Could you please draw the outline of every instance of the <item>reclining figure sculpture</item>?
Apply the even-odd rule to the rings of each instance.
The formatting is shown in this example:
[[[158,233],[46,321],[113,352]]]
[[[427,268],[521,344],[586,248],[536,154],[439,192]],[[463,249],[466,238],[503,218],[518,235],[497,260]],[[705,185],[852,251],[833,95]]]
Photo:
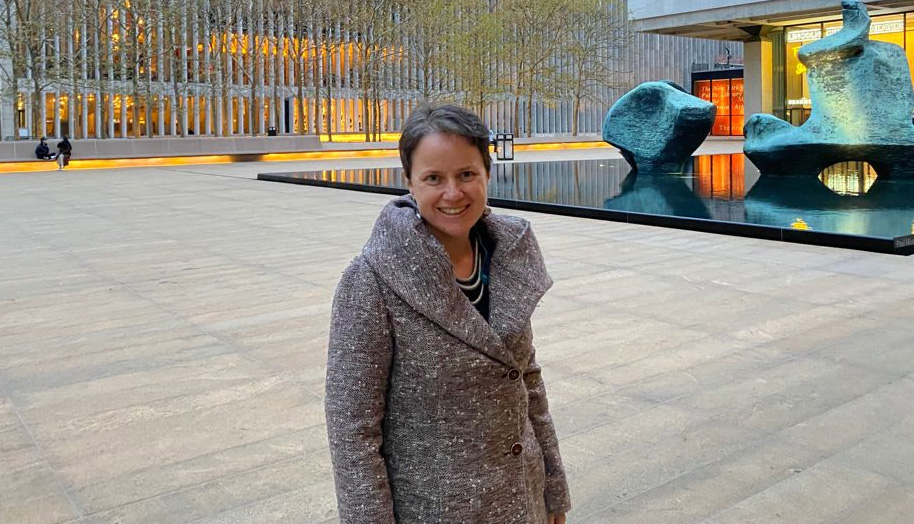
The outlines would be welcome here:
[[[914,177],[914,125],[912,119],[914,92],[904,50],[896,44],[869,40],[870,19],[863,4],[858,1],[844,0],[842,4],[843,14],[843,28],[838,32],[799,48],[798,59],[808,70],[808,81],[812,107],[810,118],[798,128],[771,115],[755,114],[746,121],[744,151],[749,159],[765,174],[817,175],[824,169],[839,162],[856,160],[869,162],[880,177]]]
[[[625,159],[633,169],[642,172],[665,173],[682,173],[694,152],[706,138],[712,128],[717,108],[711,103],[690,95],[680,86],[671,81],[644,82],[622,96],[609,110],[604,119],[602,136],[604,141],[618,148]]]

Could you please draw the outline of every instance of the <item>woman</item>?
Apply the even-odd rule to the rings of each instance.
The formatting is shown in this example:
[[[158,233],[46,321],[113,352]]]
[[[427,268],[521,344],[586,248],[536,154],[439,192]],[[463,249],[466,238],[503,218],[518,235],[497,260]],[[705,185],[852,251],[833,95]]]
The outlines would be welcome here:
[[[536,305],[551,283],[529,223],[518,218],[488,214],[486,203],[490,164],[487,129],[474,114],[452,105],[414,110],[403,128],[398,148],[411,195],[395,199],[384,208],[365,247],[343,275],[334,300],[330,337],[325,406],[341,523],[563,523],[571,503],[539,367],[535,362],[530,317]]]

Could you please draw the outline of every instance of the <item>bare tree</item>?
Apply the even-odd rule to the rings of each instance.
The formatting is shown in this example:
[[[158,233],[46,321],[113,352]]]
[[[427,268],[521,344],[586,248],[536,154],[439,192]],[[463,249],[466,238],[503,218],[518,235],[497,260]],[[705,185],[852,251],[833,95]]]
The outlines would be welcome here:
[[[627,88],[630,74],[625,71],[629,65],[624,59],[632,44],[632,35],[627,19],[625,2],[621,0],[576,0],[568,5],[562,12],[563,25],[568,28],[567,38],[560,52],[562,70],[559,79],[560,91],[572,99],[572,135],[577,137],[580,110],[584,100],[590,100],[596,103],[607,103],[603,95],[607,89]],[[617,67],[622,62],[626,67]]]
[[[18,100],[23,81],[27,82],[30,96],[30,135],[35,136],[44,134],[41,109],[44,104],[43,96],[46,90],[59,82],[61,74],[61,65],[59,53],[54,44],[57,34],[55,30],[59,17],[48,3],[35,0],[6,0],[0,13],[0,36],[6,44],[0,48],[0,58],[10,60],[10,67],[0,69],[5,78],[3,83],[7,87],[0,96],[12,102],[14,107]]]
[[[499,56],[499,51],[504,39],[504,27],[499,16],[488,8],[487,1],[465,0],[460,4],[459,19],[460,23],[447,38],[448,52],[447,66],[456,81],[454,86],[461,96],[462,102],[481,114],[487,103],[506,91],[503,82],[508,80],[504,63]]]
[[[434,101],[454,95],[444,89],[444,85],[450,78],[450,67],[456,65],[449,55],[455,46],[454,38],[458,33],[462,20],[468,12],[466,0],[404,0],[403,9],[407,16],[401,41],[404,55],[414,66],[408,73],[407,88],[416,92],[420,101]]]
[[[505,46],[508,50],[509,70],[513,78],[512,84],[514,95],[514,134],[519,135],[522,131],[527,137],[532,134],[533,105],[539,96],[546,99],[554,98],[558,91],[558,84],[556,76],[558,67],[558,53],[567,37],[571,28],[562,26],[562,13],[572,3],[568,0],[508,0],[499,5],[505,26]],[[525,105],[524,129],[520,130],[520,104],[522,100]]]
[[[350,37],[355,47],[355,55],[359,59],[355,61],[353,73],[358,76],[361,101],[361,119],[366,141],[379,141],[382,128],[381,98],[386,86],[382,84],[382,74],[387,61],[393,60],[400,53],[398,36],[405,23],[407,12],[393,0],[355,0],[350,5],[350,9],[342,21],[350,30]]]
[[[330,71],[330,58],[339,48],[339,41],[332,36],[332,23],[338,4],[329,0],[292,0],[288,5],[288,33],[290,41],[290,58],[293,62],[294,89],[297,100],[297,112],[298,130],[300,134],[326,132],[331,141],[333,132],[329,107],[332,96],[332,85]],[[305,107],[306,93],[311,89],[312,108]],[[327,110],[323,109],[326,102]]]

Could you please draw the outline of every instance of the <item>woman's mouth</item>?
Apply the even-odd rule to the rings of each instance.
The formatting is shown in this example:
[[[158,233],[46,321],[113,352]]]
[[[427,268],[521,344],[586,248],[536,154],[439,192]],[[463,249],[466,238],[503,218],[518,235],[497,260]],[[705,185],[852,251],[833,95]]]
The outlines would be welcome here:
[[[439,207],[438,210],[442,213],[446,215],[451,215],[451,216],[460,214],[464,211],[469,208],[469,204],[464,206],[456,207]]]

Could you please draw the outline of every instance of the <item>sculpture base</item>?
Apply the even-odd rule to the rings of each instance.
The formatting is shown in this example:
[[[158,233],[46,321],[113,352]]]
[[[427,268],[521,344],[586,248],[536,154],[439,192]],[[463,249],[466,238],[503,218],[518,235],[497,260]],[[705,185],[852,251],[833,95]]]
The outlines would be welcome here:
[[[850,145],[805,143],[784,145],[768,149],[745,148],[745,154],[763,175],[818,176],[823,170],[837,163],[849,161],[863,161],[872,165],[880,178],[914,178],[914,144],[886,144]]]

